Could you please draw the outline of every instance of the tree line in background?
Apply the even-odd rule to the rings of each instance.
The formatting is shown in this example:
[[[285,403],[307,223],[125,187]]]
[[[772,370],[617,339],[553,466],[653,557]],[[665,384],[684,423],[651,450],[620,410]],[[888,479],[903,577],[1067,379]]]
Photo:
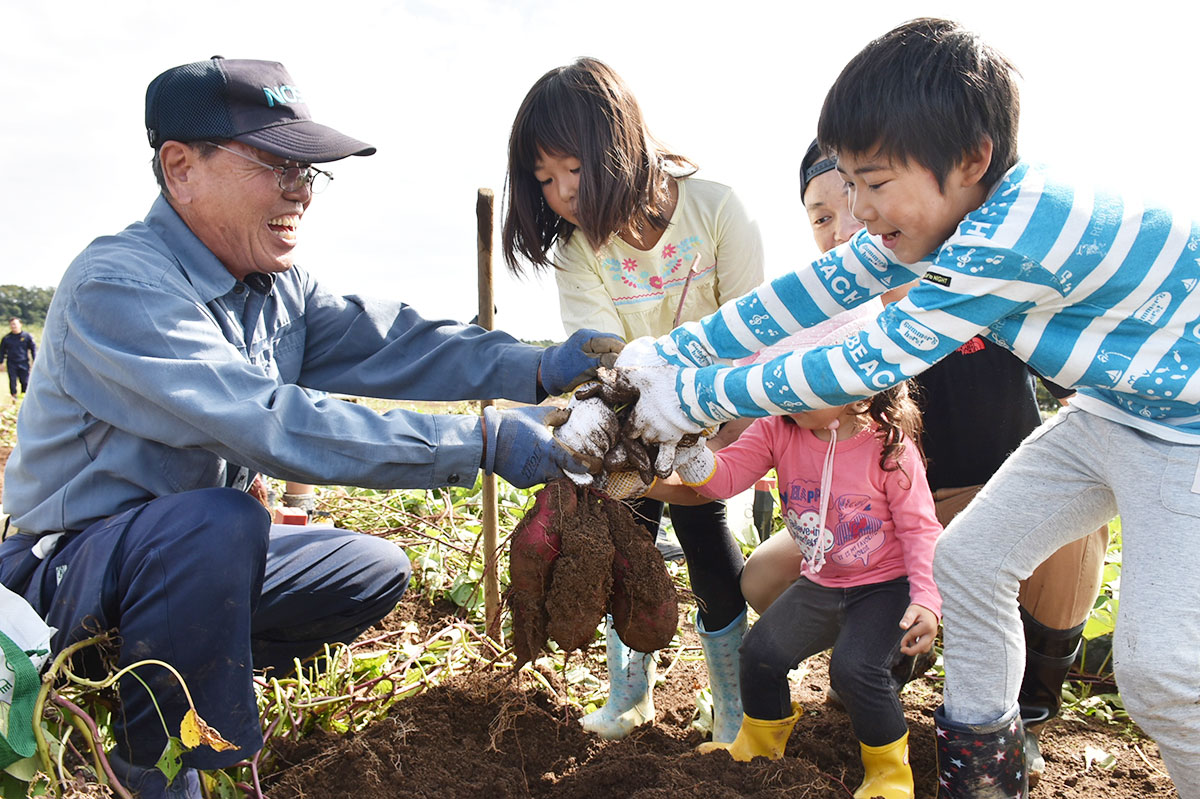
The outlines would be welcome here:
[[[7,320],[15,316],[21,319],[25,326],[32,326],[39,329],[43,326],[47,311],[55,289],[51,287],[28,287],[13,285],[1,285],[0,290],[0,321],[6,329]]]

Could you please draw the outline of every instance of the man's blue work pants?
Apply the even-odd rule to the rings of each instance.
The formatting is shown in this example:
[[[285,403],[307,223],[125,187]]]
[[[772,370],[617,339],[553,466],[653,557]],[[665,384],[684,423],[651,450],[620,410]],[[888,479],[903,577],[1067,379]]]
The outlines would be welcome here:
[[[311,656],[326,642],[348,642],[389,612],[406,589],[412,569],[403,551],[391,542],[335,528],[273,525],[266,510],[249,495],[231,489],[213,488],[162,497],[65,536],[49,558],[39,562],[29,549],[32,536],[15,535],[0,544],[0,581],[22,593],[58,632],[52,641],[55,651],[111,628],[119,631],[116,668],[153,658],[171,664],[183,677],[200,716],[239,749],[220,753],[203,746],[185,755],[184,765],[204,769],[228,766],[262,748],[262,737],[251,678],[252,667],[290,670],[293,659]],[[188,704],[176,678],[159,665],[144,665],[135,670],[151,691],[129,676],[120,681],[121,707],[115,726],[119,754],[134,764],[151,767],[163,752],[168,734],[176,736]],[[93,648],[88,648],[79,668],[95,673],[101,663]]]

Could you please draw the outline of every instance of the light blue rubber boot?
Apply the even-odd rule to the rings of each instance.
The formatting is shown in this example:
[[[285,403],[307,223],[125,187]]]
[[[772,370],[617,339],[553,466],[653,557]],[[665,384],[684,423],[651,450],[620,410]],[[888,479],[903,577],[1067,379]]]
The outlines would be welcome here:
[[[654,720],[655,712],[652,693],[656,669],[655,653],[642,653],[631,650],[620,639],[613,626],[611,616],[606,623],[606,655],[610,686],[608,700],[601,708],[582,717],[580,722],[584,729],[606,739],[621,739],[637,727]]]
[[[707,667],[713,703],[713,718],[712,741],[719,743],[732,743],[735,739],[743,721],[743,708],[740,692],[740,662],[739,649],[747,628],[747,613],[745,609],[735,620],[721,630],[710,633],[704,630],[698,614],[694,623],[700,638]]]

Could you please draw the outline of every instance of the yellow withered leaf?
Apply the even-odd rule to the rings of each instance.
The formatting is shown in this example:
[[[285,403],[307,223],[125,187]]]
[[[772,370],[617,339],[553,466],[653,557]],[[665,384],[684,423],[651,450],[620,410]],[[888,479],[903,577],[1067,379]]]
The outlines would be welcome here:
[[[236,745],[226,740],[214,729],[198,716],[194,709],[189,709],[182,720],[180,730],[180,738],[186,747],[191,749],[203,744],[218,752],[236,748]]]

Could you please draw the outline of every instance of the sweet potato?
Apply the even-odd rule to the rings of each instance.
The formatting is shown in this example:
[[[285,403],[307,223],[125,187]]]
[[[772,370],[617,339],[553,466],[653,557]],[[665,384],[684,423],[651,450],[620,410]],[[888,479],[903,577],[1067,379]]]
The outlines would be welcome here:
[[[606,500],[604,506],[609,520],[608,529],[614,545],[612,590],[609,608],[615,629],[623,642],[632,649],[643,652],[652,652],[667,646],[676,632],[678,621],[678,609],[676,592],[663,560],[648,532],[636,522],[627,506],[614,500]]]
[[[549,482],[537,493],[534,505],[517,526],[510,542],[510,572],[514,646],[517,656],[517,668],[533,659],[546,643],[548,620],[545,607],[545,596],[550,584],[554,563],[560,553],[563,519],[575,516],[578,502],[578,490],[567,478]]]
[[[573,517],[563,517],[561,553],[554,566],[550,588],[546,595],[546,609],[548,616],[547,633],[565,650],[580,649],[591,641],[605,612],[612,583],[613,543],[607,528],[608,519],[604,509],[605,499],[590,490],[580,499]]]

